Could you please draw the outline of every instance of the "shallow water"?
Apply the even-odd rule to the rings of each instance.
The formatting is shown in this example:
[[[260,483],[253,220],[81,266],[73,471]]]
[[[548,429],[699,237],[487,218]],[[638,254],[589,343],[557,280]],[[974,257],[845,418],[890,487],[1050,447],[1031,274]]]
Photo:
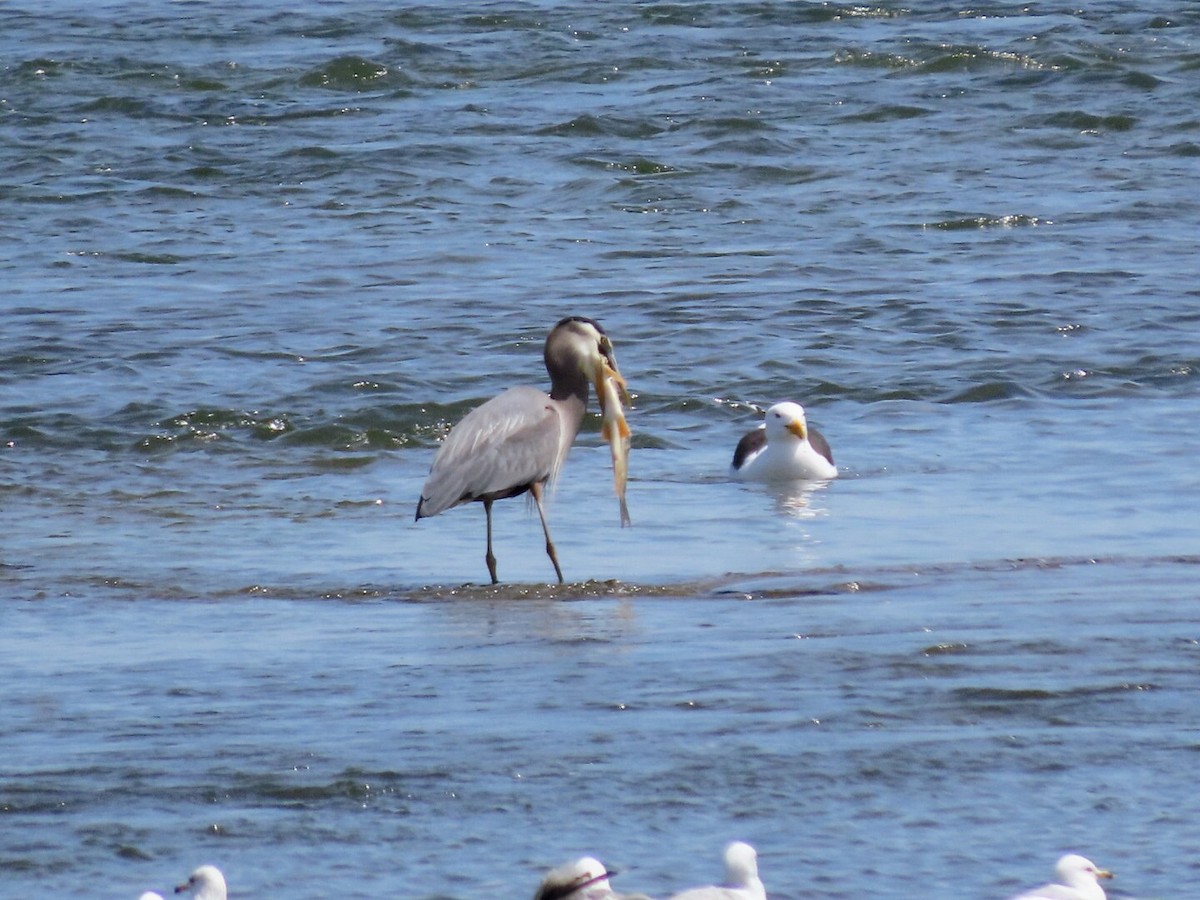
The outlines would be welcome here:
[[[529,897],[542,870],[584,852],[625,870],[617,886],[660,895],[717,878],[726,840],[752,841],[771,897],[1003,897],[1048,878],[1057,855],[1075,849],[1118,871],[1112,896],[1185,896],[1198,871],[1191,778],[1197,746],[1196,366],[1200,355],[1196,109],[1200,16],[1190,4],[1104,2],[1086,8],[780,4],[302,4],[287,9],[161,1],[142,5],[9,4],[0,10],[4,345],[0,349],[0,660],[1,894],[124,897],[175,883],[202,860],[221,864],[236,896]],[[411,521],[436,442],[466,410],[513,382],[544,383],[539,350],[549,325],[566,313],[601,319],[634,392],[629,529],[621,529],[598,419],[588,420],[549,507],[568,586],[552,586],[536,517],[518,500],[495,507],[501,587],[483,587],[483,513],[476,507]],[[842,474],[833,484],[779,492],[727,480],[735,440],[778,399],[797,399],[832,443]]]

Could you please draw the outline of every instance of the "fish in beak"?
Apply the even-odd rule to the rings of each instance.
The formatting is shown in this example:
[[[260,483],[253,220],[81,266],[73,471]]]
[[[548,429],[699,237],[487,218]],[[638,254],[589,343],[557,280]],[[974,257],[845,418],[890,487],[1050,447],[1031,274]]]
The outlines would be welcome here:
[[[625,497],[631,432],[624,416],[622,402],[630,403],[626,382],[619,371],[611,341],[603,335],[600,345],[600,358],[595,362],[594,381],[602,416],[601,436],[609,444],[613,465],[615,489],[619,502],[622,528],[632,525]]]

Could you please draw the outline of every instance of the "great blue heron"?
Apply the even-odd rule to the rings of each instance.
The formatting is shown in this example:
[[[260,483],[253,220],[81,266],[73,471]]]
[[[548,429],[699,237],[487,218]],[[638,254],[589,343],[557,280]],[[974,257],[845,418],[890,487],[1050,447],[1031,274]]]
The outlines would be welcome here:
[[[614,873],[607,871],[603,864],[591,857],[583,857],[553,869],[544,876],[534,896],[534,900],[651,900],[646,895],[640,894],[631,895],[614,893],[608,880]]]
[[[765,888],[758,874],[756,850],[748,844],[738,841],[727,845],[724,852],[725,880],[722,885],[693,888],[672,896],[671,900],[766,900]]]
[[[1069,854],[1060,858],[1056,866],[1056,875],[1059,881],[1021,894],[1013,900],[1106,900],[1106,893],[1099,883],[1098,879],[1108,879],[1114,877],[1111,872],[1099,868],[1087,858],[1074,854]]]
[[[836,478],[837,471],[829,444],[820,432],[808,426],[804,410],[798,403],[782,401],[766,410],[765,423],[745,434],[736,446],[731,467],[731,475],[742,480],[771,482],[805,480],[823,480]]]
[[[473,501],[482,502],[486,517],[487,539],[486,560],[492,584],[498,583],[492,540],[492,503],[529,492],[536,505],[546,539],[546,550],[561,584],[564,580],[543,507],[543,490],[558,474],[581,425],[589,396],[589,384],[595,385],[603,406],[605,378],[620,379],[612,343],[598,322],[584,317],[567,317],[557,323],[546,338],[543,355],[551,383],[549,394],[530,386],[512,387],[468,413],[450,432],[435,455],[416,510],[416,519],[432,516],[454,506]]]

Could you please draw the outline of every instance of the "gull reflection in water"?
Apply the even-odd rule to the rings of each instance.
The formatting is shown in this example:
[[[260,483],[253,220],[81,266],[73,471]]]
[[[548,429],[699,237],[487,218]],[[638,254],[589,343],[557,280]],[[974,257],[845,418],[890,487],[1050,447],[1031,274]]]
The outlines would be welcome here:
[[[828,515],[828,508],[820,502],[819,492],[826,490],[830,483],[826,481],[794,481],[771,483],[762,487],[772,497],[776,511],[794,518],[803,519],[814,519]]]

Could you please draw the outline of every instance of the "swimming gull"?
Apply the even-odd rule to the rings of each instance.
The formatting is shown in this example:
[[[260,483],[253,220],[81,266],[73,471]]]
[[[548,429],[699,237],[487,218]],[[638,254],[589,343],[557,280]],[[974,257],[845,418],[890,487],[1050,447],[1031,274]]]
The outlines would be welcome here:
[[[731,474],[740,480],[768,482],[833,479],[838,474],[828,442],[818,430],[808,426],[803,407],[793,402],[780,402],[767,409],[763,424],[744,435],[736,446],[731,467]]]
[[[548,872],[543,878],[533,900],[651,900],[645,894],[618,894],[611,889],[609,878],[614,874],[595,858],[583,857],[564,864]]]
[[[766,900],[765,888],[758,875],[756,850],[748,844],[739,841],[728,844],[724,851],[725,873],[725,882],[721,885],[709,886],[690,889],[672,896],[671,900]]]
[[[1057,883],[1050,883],[1019,895],[1013,900],[1106,900],[1106,893],[1097,879],[1109,879],[1113,877],[1113,872],[1098,868],[1091,860],[1076,854],[1068,854],[1059,859],[1056,865]]]
[[[187,882],[179,885],[175,888],[175,894],[189,892],[193,900],[227,900],[227,889],[224,877],[220,870],[212,865],[202,865],[192,872]]]

